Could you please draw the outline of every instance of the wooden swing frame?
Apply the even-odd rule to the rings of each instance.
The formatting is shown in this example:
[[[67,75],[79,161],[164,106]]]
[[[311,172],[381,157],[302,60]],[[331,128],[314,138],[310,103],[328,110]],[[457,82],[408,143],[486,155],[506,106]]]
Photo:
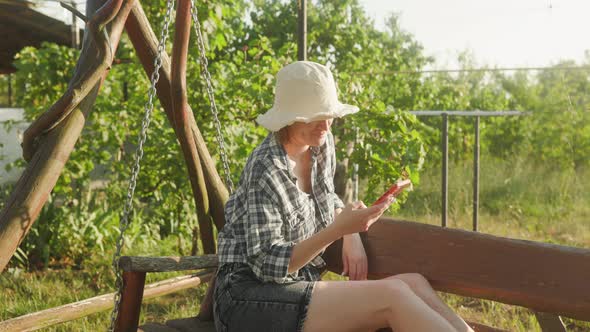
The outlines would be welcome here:
[[[584,286],[590,278],[590,250],[506,238],[384,218],[362,236],[369,259],[369,274],[372,279],[400,273],[415,272],[423,274],[437,290],[527,307],[533,309],[544,331],[566,331],[558,315],[590,322],[590,290]],[[138,0],[88,0],[86,13],[93,13],[88,22],[81,54],[73,77],[64,96],[35,121],[25,134],[23,149],[25,158],[29,163],[0,215],[0,271],[4,269],[46,202],[80,134],[104,79],[108,73],[124,27],[147,74],[153,73],[158,42]],[[119,266],[123,269],[124,287],[120,311],[116,323],[116,331],[137,331],[146,272],[190,270],[212,271],[217,265],[213,232],[213,222],[219,230],[224,224],[223,207],[228,197],[228,192],[216,170],[186,99],[186,61],[190,31],[189,0],[179,0],[171,71],[170,59],[164,54],[160,71],[160,79],[156,87],[158,97],[179,140],[188,169],[199,221],[199,227],[205,255],[196,257],[121,257]],[[341,272],[341,242],[336,242],[326,252],[329,271]],[[497,331],[481,324],[471,323],[479,331]],[[202,331],[211,330],[212,323],[203,321]],[[202,275],[203,281],[211,277],[208,273]]]

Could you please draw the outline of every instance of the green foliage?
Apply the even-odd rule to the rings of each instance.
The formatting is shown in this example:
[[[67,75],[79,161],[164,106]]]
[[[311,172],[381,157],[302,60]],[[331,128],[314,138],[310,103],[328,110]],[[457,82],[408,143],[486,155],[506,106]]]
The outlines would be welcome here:
[[[537,89],[539,98],[539,102],[534,110],[534,115],[531,119],[531,136],[535,135],[531,141],[532,151],[542,161],[554,165],[556,169],[578,169],[587,165],[590,160],[590,115],[587,111],[590,107],[590,99],[587,95],[590,85],[590,78],[587,71],[549,71],[541,73],[538,77]],[[571,62],[564,62],[555,67],[576,65]]]
[[[8,107],[9,105],[9,85],[13,89],[14,82],[11,82],[11,76],[6,74],[4,75],[0,75],[0,107]],[[10,97],[12,98],[11,102],[14,103],[14,94]],[[15,92],[11,92],[12,94]]]
[[[358,106],[362,112],[334,122],[338,159],[358,164],[365,200],[372,200],[404,173],[419,187],[423,167],[430,174],[440,166],[440,118],[415,118],[408,110],[530,110],[528,117],[482,118],[482,155],[504,159],[516,154],[533,163],[542,163],[572,174],[587,168],[590,155],[590,135],[587,92],[589,84],[587,71],[548,71],[537,74],[489,74],[481,72],[419,74],[394,74],[399,71],[419,71],[433,62],[414,37],[402,29],[397,16],[390,16],[385,31],[378,31],[357,0],[321,0],[308,4],[308,58],[331,67],[337,81],[341,101]],[[129,41],[123,36],[116,57],[129,60],[128,64],[114,65],[105,81],[81,137],[37,222],[21,247],[20,263],[41,266],[67,259],[79,266],[90,251],[102,251],[111,246],[118,233],[117,227],[130,176],[133,153],[147,97],[148,81]],[[267,133],[254,122],[256,116],[270,108],[273,102],[274,75],[282,66],[296,60],[296,2],[275,0],[223,0],[212,2],[197,2],[222,129],[229,155],[231,176],[236,182],[248,155]],[[182,156],[173,131],[156,100],[134,203],[133,222],[127,236],[128,243],[151,243],[172,236],[180,239],[190,236],[197,224],[191,192]],[[25,107],[27,120],[35,119],[62,95],[74,70],[79,51],[45,43],[40,49],[24,48],[16,60],[15,91],[17,102]],[[188,66],[188,97],[197,123],[214,158],[220,160],[219,145],[198,58],[198,51],[193,33]],[[451,118],[449,125],[450,158],[455,164],[471,160],[473,149],[473,119]],[[165,0],[147,0],[143,4],[154,29],[159,37],[165,11]],[[482,205],[492,213],[506,209],[506,193],[499,183],[497,195]],[[460,54],[459,61],[465,69],[477,66],[471,54]],[[538,215],[536,208],[522,208],[524,215]],[[571,66],[568,61],[556,66]],[[510,200],[523,199],[517,195]]]
[[[112,246],[118,234],[118,224],[130,176],[134,144],[140,128],[141,115],[146,98],[147,80],[139,64],[134,62],[123,66],[115,66],[103,84],[102,91],[80,139],[52,193],[52,198],[43,209],[38,220],[21,246],[29,254],[31,266],[45,266],[50,263],[50,258],[60,264],[72,264],[79,265],[93,252],[104,252],[105,248]],[[156,139],[146,145],[142,173],[139,179],[134,203],[137,209],[132,218],[133,224],[128,233],[128,243],[140,235],[141,241],[150,241],[172,234],[191,234],[196,221],[189,187],[184,174],[183,160],[170,127],[163,112],[154,110],[149,134]],[[21,82],[20,99],[25,106],[27,119],[32,119],[42,112],[66,90],[65,77],[72,76],[76,51],[50,44],[45,44],[41,49],[27,48],[20,53],[16,65],[18,69],[17,82]],[[124,53],[127,49],[123,46],[120,50]]]
[[[420,74],[394,74],[399,71],[421,71],[433,62],[413,36],[402,29],[397,16],[390,16],[385,31],[378,31],[357,0],[320,0],[308,3],[308,59],[329,65],[336,77],[342,102],[359,106],[362,112],[333,123],[339,159],[358,164],[364,200],[370,201],[405,172],[414,182],[417,190],[399,200],[406,205],[396,212],[423,222],[438,223],[440,202],[440,118],[415,118],[408,110],[516,110],[531,111],[526,117],[484,118],[481,123],[481,152],[484,158],[480,199],[482,231],[498,235],[585,247],[589,244],[586,174],[590,157],[589,79],[587,71],[546,71],[536,74],[490,74],[479,72]],[[14,257],[9,273],[0,280],[8,310],[0,320],[76,300],[75,293],[85,298],[102,292],[113,281],[109,266],[131,171],[132,160],[147,98],[148,81],[129,41],[123,36],[116,57],[131,60],[110,70],[78,143],[41,214]],[[197,2],[222,128],[230,158],[231,177],[236,181],[249,154],[267,133],[253,120],[272,106],[275,72],[296,59],[296,1],[275,0],[222,0]],[[126,234],[127,254],[186,254],[197,220],[186,169],[173,131],[156,101],[135,196],[131,224]],[[17,56],[14,83],[16,104],[24,106],[27,120],[34,120],[64,93],[79,55],[77,50],[45,43],[39,48],[26,48]],[[450,118],[449,133],[451,168],[450,225],[469,229],[471,205],[471,161],[473,150],[473,119]],[[215,160],[220,160],[219,146],[199,63],[196,42],[193,33],[188,66],[188,96],[196,121]],[[496,304],[446,297],[455,308],[474,307],[481,321],[521,330],[537,328],[530,315],[519,310],[515,320]],[[166,0],[145,0],[141,2],[157,36],[161,33]],[[18,267],[49,267],[73,266],[55,279],[49,271],[38,280]],[[72,325],[74,330],[102,329],[107,319],[105,314]],[[172,301],[174,316],[195,314],[197,303]],[[458,58],[464,69],[478,66],[468,52]],[[151,314],[158,318],[170,315],[163,307],[152,306]],[[11,187],[0,188],[0,201],[5,202]],[[29,281],[48,286],[45,290],[28,287]],[[79,281],[64,285],[61,279]],[[566,61],[554,67],[573,65]],[[55,298],[44,294],[57,294],[64,297]],[[92,280],[89,285],[78,280]]]
[[[351,162],[361,165],[358,176],[367,180],[366,196],[362,198],[370,202],[404,173],[408,174],[415,184],[419,183],[419,173],[424,162],[425,152],[421,135],[418,130],[422,126],[416,119],[404,111],[416,108],[421,98],[423,87],[417,76],[405,76],[385,77],[370,75],[371,71],[389,71],[410,69],[419,70],[432,60],[422,54],[422,48],[411,36],[402,30],[395,15],[389,19],[386,32],[375,29],[372,21],[367,17],[358,1],[350,0],[320,2],[310,10],[308,22],[310,32],[309,58],[322,63],[328,63],[333,66],[340,92],[340,98],[343,102],[356,105],[362,110],[358,114],[337,122],[333,131],[338,138],[339,158],[349,157]],[[357,138],[359,142],[351,154],[349,146]]]

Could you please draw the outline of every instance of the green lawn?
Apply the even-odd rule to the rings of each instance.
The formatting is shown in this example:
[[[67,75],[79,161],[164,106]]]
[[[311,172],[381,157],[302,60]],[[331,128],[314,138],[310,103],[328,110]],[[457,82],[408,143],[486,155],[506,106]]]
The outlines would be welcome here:
[[[590,176],[587,172],[553,174],[547,171],[534,170],[529,166],[514,167],[509,163],[487,163],[492,166],[482,167],[480,200],[481,212],[479,223],[480,232],[512,238],[532,240],[586,248],[590,248],[590,226],[587,221],[590,214],[589,200]],[[89,258],[81,268],[58,268],[61,264],[55,264],[53,269],[31,272],[13,268],[0,275],[0,320],[6,319],[112,292],[113,279],[110,264],[113,248]],[[534,316],[528,309],[492,302],[446,294],[441,294],[446,302],[466,319],[514,331],[541,331]],[[393,217],[436,225],[440,224],[440,178],[437,171],[425,172],[420,185],[410,194],[408,202]],[[193,316],[197,313],[205,288],[201,287],[145,301],[142,308],[141,322],[154,321]],[[471,203],[470,164],[451,166],[449,218],[448,227],[464,229],[471,229]],[[105,330],[108,324],[110,312],[104,312],[45,329],[49,331],[86,331]],[[162,255],[177,255],[178,239],[171,237],[155,246],[153,241],[134,241],[132,248],[126,248],[125,254]],[[565,319],[569,331],[590,331],[590,323]],[[169,278],[178,274],[171,273],[161,274],[148,274],[148,283]],[[342,278],[329,273],[326,278],[334,280]],[[457,174],[468,174],[460,179]]]
[[[67,269],[51,269],[40,272],[28,272],[13,269],[0,275],[0,301],[5,309],[0,311],[0,320],[6,319],[111,292],[112,276],[109,263],[110,253],[101,257],[94,257],[83,270]],[[448,294],[441,294],[447,303],[466,319],[514,331],[540,331],[534,315],[527,309],[494,302],[462,297]],[[519,225],[504,218],[482,215],[480,222],[480,228],[482,232],[511,237],[535,240],[546,240],[548,236],[554,236],[554,241],[562,244],[590,246],[590,238],[587,230],[581,220],[574,219],[557,224],[549,224],[523,229]],[[199,312],[199,303],[205,293],[205,286],[145,301],[142,307],[141,322],[155,321],[192,316]],[[110,312],[104,312],[45,329],[47,331],[74,331],[105,330],[108,324]],[[455,216],[448,222],[454,227],[469,229],[471,220],[469,215],[459,218]],[[590,331],[590,323],[567,320],[568,331]],[[150,273],[148,277],[148,283],[172,277],[179,273]],[[171,241],[158,248],[155,253],[169,254],[174,245]],[[423,216],[420,221],[435,224],[440,222],[438,216]],[[333,274],[327,274],[327,279],[337,280],[342,278]],[[154,254],[153,250],[144,248],[145,252]],[[133,252],[142,250],[142,248],[134,248]]]

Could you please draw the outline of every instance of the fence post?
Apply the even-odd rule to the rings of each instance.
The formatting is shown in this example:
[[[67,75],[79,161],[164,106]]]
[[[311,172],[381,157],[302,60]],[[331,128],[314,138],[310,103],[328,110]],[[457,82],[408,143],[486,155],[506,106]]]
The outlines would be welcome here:
[[[298,60],[303,61],[307,60],[307,51],[306,53],[307,45],[306,41],[307,37],[307,0],[298,0],[298,35],[297,39],[298,45],[298,57],[297,55]]]
[[[446,228],[447,224],[447,219],[448,197],[448,113],[442,113],[442,124],[441,137],[443,158],[442,163],[442,222],[441,226]]]
[[[474,128],[475,132],[474,153],[474,159],[473,198],[473,231],[478,231],[478,216],[479,194],[479,168],[480,146],[480,133],[479,129],[480,123],[480,117],[476,115],[475,120]]]

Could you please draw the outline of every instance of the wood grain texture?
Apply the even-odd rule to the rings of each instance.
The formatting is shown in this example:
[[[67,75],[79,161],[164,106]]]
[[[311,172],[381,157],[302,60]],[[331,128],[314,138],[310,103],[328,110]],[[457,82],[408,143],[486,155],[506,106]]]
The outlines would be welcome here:
[[[225,222],[224,215],[224,206],[229,197],[229,193],[217,171],[216,165],[209,152],[201,133],[193,116],[189,116],[187,119],[193,139],[196,145],[202,165],[208,193],[210,213],[218,230],[222,229]],[[125,24],[125,28],[141,63],[149,77],[154,69],[154,59],[157,53],[158,39],[154,33],[139,1],[132,9],[127,21]],[[174,110],[172,105],[171,82],[171,70],[170,59],[165,51],[162,57],[162,66],[160,70],[160,78],[156,86],[157,95],[170,123],[171,123],[177,136],[179,135],[178,130],[174,124]],[[187,104],[187,111],[193,112]]]
[[[217,255],[209,254],[210,255],[192,256],[184,256],[180,257],[176,256],[160,257],[130,256],[123,256],[120,258],[119,265],[123,271],[146,272],[155,272],[174,271],[193,270],[211,268],[216,268],[218,265],[218,260]]]
[[[530,308],[539,311],[590,321],[590,288],[587,283],[590,278],[590,250],[523,240],[518,240],[418,223],[384,218],[362,236],[369,259],[369,275],[373,280],[401,273],[420,273],[427,278],[435,289],[460,295],[486,299]],[[325,255],[329,270],[340,273],[342,269],[340,255],[341,243],[337,242],[330,246]]]
[[[146,272],[131,272],[127,271],[123,273],[123,288],[119,308],[114,327],[114,331],[118,332],[125,331],[132,331],[137,330],[141,307],[146,276]]]
[[[67,116],[62,120],[55,122],[55,128],[44,134],[38,141],[38,146],[35,153],[31,155],[30,161],[18,181],[0,213],[0,272],[3,270],[37,218],[51,191],[54,187],[77,140],[92,109],[102,82],[108,73],[109,64],[104,52],[100,52],[98,42],[90,37],[102,23],[110,22],[109,28],[110,44],[114,53],[117,48],[124,24],[132,7],[136,2],[132,0],[126,0],[115,13],[107,13],[103,12],[102,17],[106,17],[106,21],[93,21],[95,27],[94,32],[86,31],[82,50],[72,79],[69,85],[68,90],[56,104],[67,104],[68,109]],[[97,8],[91,8],[93,4],[103,4],[104,0],[96,0],[87,2],[88,7],[87,14],[96,12]],[[111,22],[110,18],[116,14]],[[102,48],[107,41],[103,41]]]
[[[187,57],[190,37],[191,17],[191,2],[187,0],[179,0],[177,6],[171,70],[171,91],[174,123],[172,125],[176,130],[176,134],[181,147],[187,168],[195,203],[201,240],[205,254],[215,254],[216,248],[209,206],[209,198],[202,165],[205,161],[201,161],[191,128],[190,118],[195,118],[188,104],[186,82]]]
[[[534,312],[542,332],[566,332],[565,327],[560,317],[556,315],[539,312]]]
[[[209,321],[206,322],[202,321],[197,317],[191,317],[189,318],[174,319],[166,322],[165,325],[161,324],[153,323],[147,323],[139,327],[138,331],[147,332],[216,332],[215,327],[213,322]]]

